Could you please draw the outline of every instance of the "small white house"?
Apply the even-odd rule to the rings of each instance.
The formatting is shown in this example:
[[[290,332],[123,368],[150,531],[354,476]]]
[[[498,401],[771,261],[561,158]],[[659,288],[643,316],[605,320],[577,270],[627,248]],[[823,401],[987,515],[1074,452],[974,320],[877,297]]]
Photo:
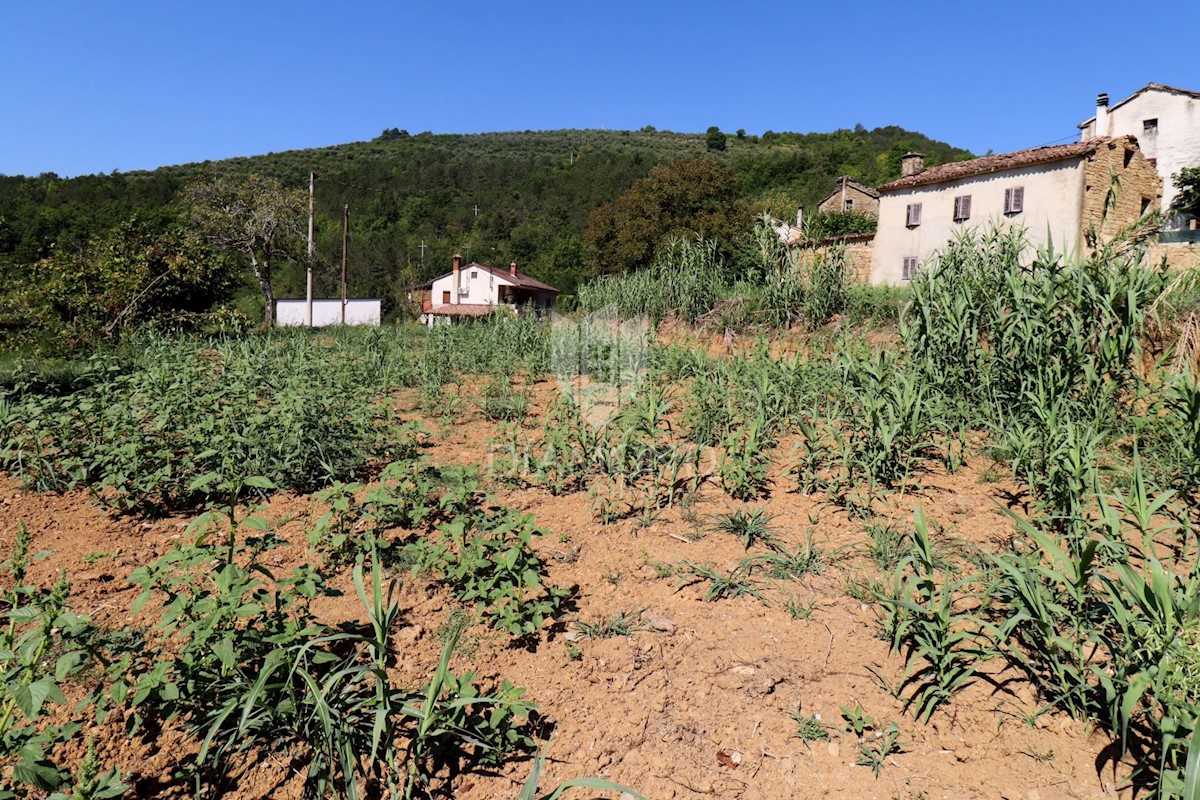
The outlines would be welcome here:
[[[347,299],[344,304],[340,299],[313,299],[312,304],[312,327],[322,327],[339,324],[380,326],[382,317],[381,308],[383,302],[379,299]],[[282,327],[294,326],[307,327],[309,323],[309,305],[306,299],[276,300],[276,324]]]
[[[427,325],[448,324],[456,319],[480,317],[502,310],[519,313],[527,309],[540,315],[553,309],[559,290],[518,271],[516,263],[512,263],[508,270],[473,262],[464,266],[460,255],[455,254],[451,271],[430,281],[421,288],[428,291],[428,296],[423,300],[421,322]]]

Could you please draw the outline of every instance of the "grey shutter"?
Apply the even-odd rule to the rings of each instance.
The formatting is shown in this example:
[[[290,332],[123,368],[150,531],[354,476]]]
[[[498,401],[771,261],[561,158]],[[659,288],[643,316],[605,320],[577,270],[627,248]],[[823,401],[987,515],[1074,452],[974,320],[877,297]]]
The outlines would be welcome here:
[[[1023,212],[1023,187],[1017,187],[1013,189],[1014,213],[1018,213]]]

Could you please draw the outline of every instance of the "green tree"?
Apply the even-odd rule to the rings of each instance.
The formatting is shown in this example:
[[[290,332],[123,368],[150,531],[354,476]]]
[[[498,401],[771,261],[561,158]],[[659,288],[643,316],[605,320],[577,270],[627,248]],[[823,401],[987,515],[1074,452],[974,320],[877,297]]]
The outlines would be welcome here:
[[[727,136],[716,126],[711,126],[707,129],[705,139],[708,151],[725,151],[727,144]]]
[[[189,184],[182,192],[187,221],[202,240],[218,250],[248,258],[253,274],[261,289],[265,305],[263,325],[268,328],[273,324],[273,306],[272,271],[277,259],[298,259],[303,251],[307,209],[307,195],[304,190],[287,188],[274,178],[252,175],[243,179],[223,177]]]
[[[804,219],[804,229],[806,237],[810,239],[819,239],[871,232],[876,230],[877,220],[874,216],[860,212],[852,211],[840,212],[818,212]]]
[[[149,324],[174,325],[207,311],[214,303],[230,298],[237,284],[236,267],[177,228],[158,234],[136,216],[90,241],[84,248],[57,250],[33,265],[27,278],[11,296],[31,331],[43,334],[41,338],[65,349],[95,345],[99,340],[119,338],[123,333]]]
[[[585,239],[596,273],[620,273],[650,264],[659,246],[671,235],[687,232],[699,233],[716,241],[721,252],[731,253],[735,237],[751,223],[751,209],[742,196],[740,182],[730,169],[709,158],[678,161],[668,166],[656,167],[613,202],[603,205],[591,214]]]
[[[1194,218],[1200,217],[1200,166],[1183,168],[1172,177],[1178,193],[1172,202],[1171,208],[1178,213]]]

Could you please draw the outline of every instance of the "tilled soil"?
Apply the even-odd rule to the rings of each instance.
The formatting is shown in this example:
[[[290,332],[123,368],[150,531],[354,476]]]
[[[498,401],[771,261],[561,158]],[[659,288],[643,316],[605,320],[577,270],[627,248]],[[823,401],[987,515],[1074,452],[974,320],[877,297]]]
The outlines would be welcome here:
[[[751,597],[704,603],[702,587],[659,575],[665,566],[687,561],[731,569],[746,553],[739,540],[707,529],[710,516],[740,507],[710,481],[691,510],[668,509],[647,523],[632,519],[604,527],[593,519],[585,492],[556,497],[541,489],[491,489],[500,502],[529,513],[548,534],[536,541],[554,584],[575,589],[569,614],[590,621],[632,611],[643,623],[632,635],[597,640],[577,637],[562,620],[520,647],[477,624],[465,632],[454,661],[456,671],[475,670],[485,686],[506,678],[523,687],[550,726],[543,791],[570,777],[598,775],[634,788],[649,798],[1005,798],[1021,800],[1112,797],[1124,771],[1105,763],[1109,737],[1055,712],[1040,715],[1032,689],[995,661],[985,667],[979,679],[922,725],[883,686],[899,683],[905,666],[880,634],[879,607],[851,598],[847,587],[880,574],[864,552],[864,526],[821,498],[791,493],[782,471],[768,502],[774,527],[791,547],[803,545],[808,530],[825,557],[821,572],[796,581],[763,581],[766,605]],[[0,552],[9,548],[21,520],[33,536],[33,549],[53,552],[33,568],[34,579],[49,584],[60,569],[70,573],[74,609],[106,627],[153,623],[153,608],[133,616],[129,572],[165,553],[184,533],[189,517],[154,519],[110,516],[81,491],[61,496],[32,494],[8,477],[0,480]],[[1001,507],[1020,499],[1011,484],[983,482],[987,460],[979,457],[956,475],[923,474],[921,491],[892,498],[888,515],[909,526],[915,506],[923,506],[941,541],[957,540],[992,552],[1013,530]],[[95,732],[101,757],[131,778],[137,797],[186,796],[191,789],[172,778],[175,764],[195,747],[178,730],[152,731],[130,741],[116,716]],[[401,679],[420,687],[435,667],[454,602],[443,588],[405,574],[403,623],[395,633]],[[302,768],[279,754],[249,754],[223,795],[232,798],[300,797]],[[325,509],[312,497],[280,494],[264,510],[288,545],[268,553],[269,564],[285,569],[308,559],[305,535]],[[450,426],[430,421],[433,463],[486,465],[495,426],[475,416]],[[839,707],[857,705],[883,725],[895,721],[902,731],[903,752],[888,756],[879,777],[856,763],[860,741],[843,730]],[[514,798],[528,774],[531,762],[523,758],[497,773],[471,772],[457,777],[447,794],[463,798]],[[323,619],[335,622],[363,617],[353,590],[317,605]],[[806,743],[795,737],[797,708],[832,725],[832,741]],[[813,607],[811,619],[793,619],[786,609],[788,598]],[[414,418],[413,402],[400,399],[405,417]],[[349,590],[348,569],[339,580]]]

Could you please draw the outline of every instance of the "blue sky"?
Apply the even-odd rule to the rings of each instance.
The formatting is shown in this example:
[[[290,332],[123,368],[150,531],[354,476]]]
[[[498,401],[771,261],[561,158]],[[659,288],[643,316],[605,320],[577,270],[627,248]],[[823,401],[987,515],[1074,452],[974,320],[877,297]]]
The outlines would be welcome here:
[[[900,125],[979,152],[999,152],[1072,139],[1102,90],[1118,100],[1150,81],[1200,89],[1193,26],[1139,7],[1103,0],[1082,6],[1059,2],[958,3],[794,2],[557,2],[458,0],[447,2],[325,2],[48,0],[7,4],[0,29],[0,174],[58,173],[63,176],[134,169],[370,139],[389,127],[438,132],[608,127],[701,131],[714,124],[727,131],[829,131],[840,127]]]

